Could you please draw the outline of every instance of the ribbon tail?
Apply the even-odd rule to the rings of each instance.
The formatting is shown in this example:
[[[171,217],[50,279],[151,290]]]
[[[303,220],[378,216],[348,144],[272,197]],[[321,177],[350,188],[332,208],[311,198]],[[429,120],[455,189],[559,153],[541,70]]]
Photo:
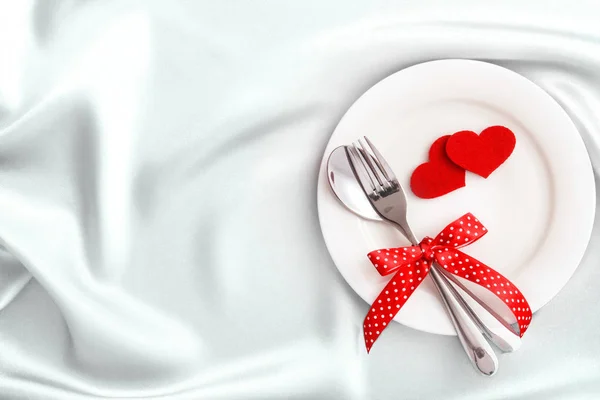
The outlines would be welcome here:
[[[517,286],[501,274],[482,262],[456,249],[450,249],[436,254],[436,259],[443,268],[445,274],[451,274],[470,281],[486,289],[503,301],[515,318],[519,327],[519,336],[522,337],[528,328],[531,321],[532,315],[531,309],[526,299]],[[496,312],[491,314],[504,324],[506,323]],[[480,304],[484,305],[477,297],[472,296]],[[483,306],[488,310],[488,306]],[[462,284],[458,284],[464,288]]]
[[[383,331],[393,319],[417,288],[423,281],[429,271],[429,264],[427,261],[419,260],[404,265],[391,279],[375,300],[365,318],[363,327],[364,337],[367,352],[370,352],[373,345]]]
[[[520,334],[519,330],[504,319],[498,312],[488,305],[475,293],[462,282],[454,275],[448,272],[447,270],[441,269],[440,271],[450,280],[458,286],[464,291],[475,301],[491,315],[500,323],[506,328],[511,331],[516,335],[519,336]]]

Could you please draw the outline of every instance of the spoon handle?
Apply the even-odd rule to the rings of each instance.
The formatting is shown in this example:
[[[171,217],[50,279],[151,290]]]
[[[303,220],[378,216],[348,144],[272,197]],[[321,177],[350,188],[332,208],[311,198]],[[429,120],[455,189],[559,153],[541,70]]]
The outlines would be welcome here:
[[[450,289],[466,311],[470,314],[471,318],[488,340],[499,348],[503,352],[512,352],[518,350],[521,345],[521,339],[507,323],[492,309],[484,303],[479,300],[476,295],[455,278],[447,273],[442,269],[440,269],[442,279],[447,282]],[[470,296],[474,302],[472,306],[466,302],[467,296]],[[453,283],[462,289],[466,293],[463,294],[456,289]],[[478,306],[478,311],[472,307],[474,306]],[[486,321],[481,321],[484,316]]]
[[[478,370],[483,374],[489,376],[493,375],[497,371],[498,365],[498,360],[496,355],[484,336],[484,332],[481,328],[480,319],[473,318],[474,312],[465,301],[461,298],[459,293],[451,284],[442,272],[440,272],[438,264],[434,262],[430,270],[433,280],[446,308],[457,333],[459,340],[472,364]],[[413,245],[417,245],[418,241],[405,218],[399,218],[393,221],[395,225]]]
[[[438,270],[437,264],[434,264],[430,270],[435,285],[447,309],[458,336],[459,340],[472,364],[483,374],[489,376],[493,375],[497,371],[498,365],[498,360],[493,350],[474,321],[469,313],[459,299],[456,291]]]

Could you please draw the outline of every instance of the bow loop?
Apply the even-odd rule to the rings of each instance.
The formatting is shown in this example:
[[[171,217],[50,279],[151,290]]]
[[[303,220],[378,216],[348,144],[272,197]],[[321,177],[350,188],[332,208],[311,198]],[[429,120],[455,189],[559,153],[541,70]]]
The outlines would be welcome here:
[[[421,258],[422,254],[420,246],[409,246],[407,247],[383,249],[370,252],[367,256],[381,276],[385,276],[398,271],[401,267],[405,267],[409,264]]]
[[[432,246],[448,247],[459,248],[475,242],[486,234],[487,230],[473,214],[468,213],[446,226],[435,238]]]

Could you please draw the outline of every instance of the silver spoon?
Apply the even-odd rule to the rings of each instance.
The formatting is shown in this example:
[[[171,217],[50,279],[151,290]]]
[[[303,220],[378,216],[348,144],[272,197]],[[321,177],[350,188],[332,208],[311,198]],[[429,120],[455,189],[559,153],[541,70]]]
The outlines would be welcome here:
[[[333,150],[328,159],[327,170],[328,181],[332,190],[340,202],[349,210],[360,217],[369,220],[383,222],[366,198],[362,189],[357,182],[348,160],[344,145]],[[509,329],[486,309],[473,300],[468,299],[466,295],[453,286],[461,302],[469,313],[475,324],[488,340],[493,343],[503,352],[514,352],[521,346],[521,338]],[[444,274],[439,275],[451,285],[450,281]]]

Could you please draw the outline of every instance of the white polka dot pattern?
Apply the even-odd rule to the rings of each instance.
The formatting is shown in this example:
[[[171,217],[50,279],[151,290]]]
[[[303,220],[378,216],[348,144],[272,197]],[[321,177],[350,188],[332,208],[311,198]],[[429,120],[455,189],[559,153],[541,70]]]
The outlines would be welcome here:
[[[514,315],[520,327],[520,335],[523,336],[531,321],[532,314],[529,305],[520,290],[505,277],[485,264],[461,252],[458,248],[473,243],[486,234],[487,230],[472,214],[468,213],[449,225],[434,239],[427,237],[417,246],[376,250],[368,254],[369,259],[381,275],[395,274],[374,302],[365,319],[363,328],[366,347],[369,352],[376,340],[428,274],[431,264],[434,260],[447,271],[484,287],[506,303]]]

